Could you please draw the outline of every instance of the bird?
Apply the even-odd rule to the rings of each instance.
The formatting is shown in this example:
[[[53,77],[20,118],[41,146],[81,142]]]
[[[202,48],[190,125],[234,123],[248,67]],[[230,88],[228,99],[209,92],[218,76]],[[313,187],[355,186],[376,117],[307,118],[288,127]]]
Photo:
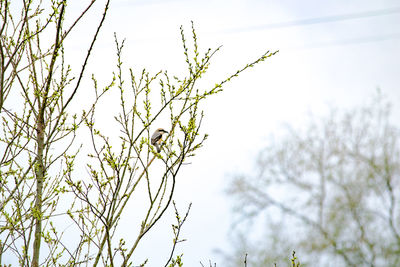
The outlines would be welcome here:
[[[158,154],[161,150],[160,146],[162,141],[162,136],[164,133],[168,133],[169,132],[161,128],[158,128],[153,134],[151,138],[151,144],[155,146],[157,150],[157,152]]]

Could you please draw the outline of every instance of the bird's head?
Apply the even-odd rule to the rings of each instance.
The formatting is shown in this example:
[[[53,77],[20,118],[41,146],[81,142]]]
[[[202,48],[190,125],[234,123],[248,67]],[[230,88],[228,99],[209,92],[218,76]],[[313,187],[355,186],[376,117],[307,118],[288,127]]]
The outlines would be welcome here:
[[[158,128],[156,131],[160,133],[168,133],[168,131],[167,131],[162,128]]]

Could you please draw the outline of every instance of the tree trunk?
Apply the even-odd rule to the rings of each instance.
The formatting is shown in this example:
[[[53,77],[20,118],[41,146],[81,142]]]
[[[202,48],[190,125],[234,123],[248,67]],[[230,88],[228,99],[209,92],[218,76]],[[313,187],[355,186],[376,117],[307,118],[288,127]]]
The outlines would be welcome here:
[[[44,161],[43,155],[44,147],[44,132],[45,128],[44,121],[44,112],[40,112],[38,115],[37,134],[37,155],[35,165],[36,187],[36,192],[35,205],[33,213],[34,218],[35,222],[35,231],[33,247],[33,252],[32,267],[39,267],[39,256],[41,239],[42,229],[42,202],[43,186],[45,174]]]

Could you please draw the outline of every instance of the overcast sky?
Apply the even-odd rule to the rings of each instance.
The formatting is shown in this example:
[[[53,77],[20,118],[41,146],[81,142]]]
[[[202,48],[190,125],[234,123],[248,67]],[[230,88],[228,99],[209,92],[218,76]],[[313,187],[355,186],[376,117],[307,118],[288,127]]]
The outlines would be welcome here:
[[[254,0],[205,0],[201,1],[183,0],[179,1],[157,0],[113,0],[94,53],[89,71],[101,76],[110,72],[115,65],[113,32],[125,39],[125,64],[139,71],[144,67],[153,72],[167,68],[170,74],[183,70],[184,63],[179,28],[183,24],[189,38],[190,30],[190,20],[194,21],[200,45],[203,50],[223,45],[222,51],[214,58],[213,65],[207,78],[212,85],[268,50],[281,50],[278,54],[242,75],[226,86],[223,93],[210,99],[205,109],[205,121],[203,131],[210,135],[203,149],[182,172],[176,194],[177,204],[182,210],[193,201],[192,211],[181,235],[188,240],[179,246],[178,253],[184,253],[184,266],[200,266],[199,261],[206,263],[210,260],[217,262],[217,266],[224,266],[222,259],[212,252],[215,248],[229,250],[230,246],[227,236],[231,222],[230,199],[223,193],[232,173],[251,171],[255,157],[271,135],[277,134],[284,124],[299,125],[304,122],[307,113],[322,114],[328,111],[329,107],[337,106],[345,108],[369,101],[378,87],[398,106],[400,102],[400,26],[400,3],[396,0],[353,0],[322,1],[312,0],[282,0],[278,1]],[[167,259],[171,241],[170,221],[164,220],[164,224],[149,235],[137,255],[138,259],[150,258],[148,266],[159,266]],[[84,22],[87,30],[75,33],[68,45],[75,53],[79,65],[79,52],[87,49],[84,37],[97,23],[96,17],[102,12],[100,3],[96,3],[97,7]],[[70,13],[79,10],[80,0],[70,5]]]

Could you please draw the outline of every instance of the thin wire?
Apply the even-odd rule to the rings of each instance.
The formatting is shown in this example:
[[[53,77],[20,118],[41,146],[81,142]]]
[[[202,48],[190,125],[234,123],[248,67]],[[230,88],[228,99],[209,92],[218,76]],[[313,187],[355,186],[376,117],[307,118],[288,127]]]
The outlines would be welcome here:
[[[282,50],[300,50],[309,49],[320,48],[336,46],[341,46],[359,44],[369,43],[398,39],[400,38],[400,33],[396,33],[392,34],[382,35],[356,38],[347,39],[334,41],[320,42],[305,44],[301,46],[291,46],[286,48],[279,48]]]
[[[400,7],[395,7],[393,8],[383,9],[371,11],[356,13],[329,16],[312,18],[297,20],[289,21],[287,22],[275,23],[260,25],[251,26],[247,27],[224,30],[224,32],[238,32],[258,30],[265,30],[270,29],[292,27],[297,26],[317,24],[348,20],[380,16],[395,14],[400,13]]]

